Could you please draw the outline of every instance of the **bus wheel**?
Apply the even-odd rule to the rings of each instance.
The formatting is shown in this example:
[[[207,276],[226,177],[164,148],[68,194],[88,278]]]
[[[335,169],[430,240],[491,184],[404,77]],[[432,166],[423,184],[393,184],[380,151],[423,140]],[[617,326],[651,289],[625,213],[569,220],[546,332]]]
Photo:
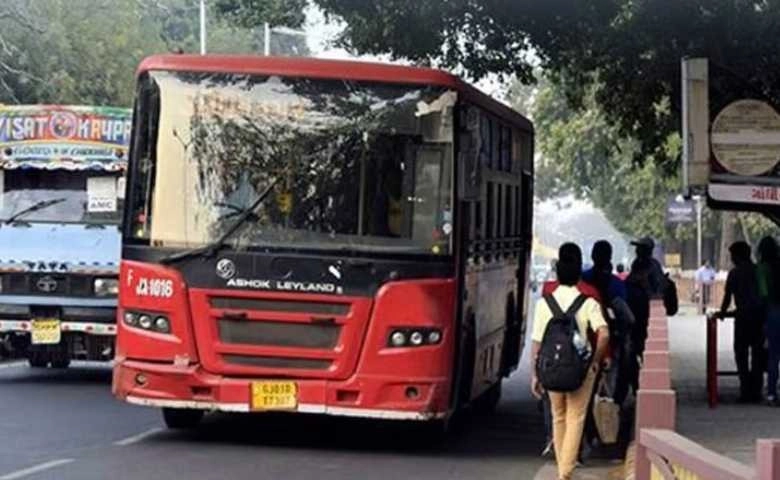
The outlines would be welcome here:
[[[30,367],[37,368],[45,368],[48,366],[49,360],[48,356],[44,353],[40,352],[30,352],[28,358],[28,362]]]
[[[64,369],[68,368],[71,362],[70,358],[64,357],[63,357],[52,360],[51,363],[52,368],[59,369]]]
[[[188,430],[196,428],[201,421],[205,413],[203,410],[189,409],[162,408],[164,422],[169,429],[182,430]]]
[[[495,411],[501,399],[502,393],[502,381],[500,380],[493,385],[481,395],[475,403],[475,409],[481,413],[491,413]]]

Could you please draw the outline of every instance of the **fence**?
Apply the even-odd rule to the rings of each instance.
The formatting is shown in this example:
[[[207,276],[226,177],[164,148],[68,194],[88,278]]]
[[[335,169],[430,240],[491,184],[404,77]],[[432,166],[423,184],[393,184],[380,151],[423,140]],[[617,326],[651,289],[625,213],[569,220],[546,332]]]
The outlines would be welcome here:
[[[705,448],[675,433],[676,405],[676,395],[671,386],[671,370],[668,323],[662,303],[653,302],[651,309],[643,368],[640,374],[640,388],[637,394],[637,409],[636,422],[637,442],[635,466],[635,480],[780,480],[780,440],[757,440],[756,468],[747,466]]]

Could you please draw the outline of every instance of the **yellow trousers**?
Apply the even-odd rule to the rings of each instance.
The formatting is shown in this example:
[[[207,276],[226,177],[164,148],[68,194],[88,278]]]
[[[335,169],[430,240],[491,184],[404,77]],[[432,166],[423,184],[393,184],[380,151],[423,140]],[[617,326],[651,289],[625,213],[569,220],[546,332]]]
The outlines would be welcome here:
[[[588,408],[592,397],[594,384],[598,369],[593,365],[589,370],[583,385],[576,391],[567,393],[549,392],[553,424],[553,439],[559,479],[564,480],[570,480],[576,464]]]

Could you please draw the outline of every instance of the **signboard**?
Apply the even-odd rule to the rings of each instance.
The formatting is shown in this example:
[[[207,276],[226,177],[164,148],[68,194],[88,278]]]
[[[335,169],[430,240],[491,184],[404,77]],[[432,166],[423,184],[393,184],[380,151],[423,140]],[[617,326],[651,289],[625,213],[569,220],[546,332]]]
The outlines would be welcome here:
[[[0,167],[5,169],[24,168],[33,168],[83,170],[92,169],[116,171],[125,168],[131,131],[131,111],[127,109],[104,107],[60,106],[2,106],[0,110]]]
[[[709,194],[712,199],[720,202],[737,203],[756,204],[776,206],[780,206],[780,187],[776,186],[762,185],[721,184],[713,183],[709,187]]]
[[[667,253],[664,257],[665,262],[665,266],[671,268],[677,268],[681,267],[682,263],[682,258],[680,253]]]
[[[665,222],[669,225],[674,225],[692,223],[696,221],[696,208],[695,203],[691,200],[679,199],[675,196],[672,196],[667,202]]]
[[[117,187],[116,179],[111,175],[106,177],[91,177],[87,179],[87,193],[88,203],[87,208],[88,212],[115,212],[117,209]]]
[[[743,176],[759,176],[771,172],[780,161],[780,116],[768,103],[757,100],[746,99],[731,103],[718,114],[712,125],[711,136],[711,148],[716,161],[730,173]]]

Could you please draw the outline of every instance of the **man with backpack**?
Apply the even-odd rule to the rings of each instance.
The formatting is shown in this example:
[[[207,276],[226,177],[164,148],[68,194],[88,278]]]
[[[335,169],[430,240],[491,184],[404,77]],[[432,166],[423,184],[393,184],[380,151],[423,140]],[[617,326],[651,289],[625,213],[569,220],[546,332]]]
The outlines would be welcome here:
[[[531,383],[532,392],[539,399],[546,390],[549,394],[553,421],[553,440],[559,479],[569,480],[576,465],[587,410],[592,396],[594,383],[606,351],[609,338],[608,328],[597,301],[582,294],[577,288],[582,272],[582,252],[576,244],[566,243],[560,247],[556,271],[559,284],[551,294],[546,294],[536,305],[532,337],[532,357],[536,367]],[[589,340],[589,333],[595,337],[595,348]]]

